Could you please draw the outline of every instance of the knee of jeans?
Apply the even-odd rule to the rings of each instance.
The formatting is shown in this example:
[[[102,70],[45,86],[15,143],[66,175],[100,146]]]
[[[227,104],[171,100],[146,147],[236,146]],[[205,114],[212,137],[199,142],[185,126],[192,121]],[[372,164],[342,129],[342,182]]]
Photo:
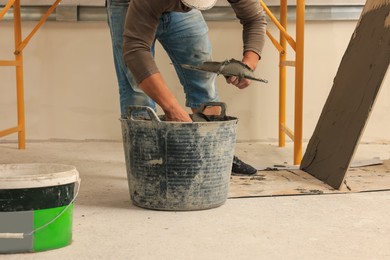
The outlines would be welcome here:
[[[129,92],[124,92],[120,93],[120,96],[121,108],[126,110],[128,106],[148,106],[156,110],[155,102],[146,95],[142,93],[137,93],[131,92],[127,91]]]
[[[121,117],[122,119],[126,119],[130,117],[130,116],[134,118],[141,119],[151,119],[148,113],[149,112],[142,111],[138,112],[134,112],[130,114],[129,113],[128,108],[129,110],[129,106],[124,106],[126,107],[121,107]],[[156,112],[157,112],[156,108],[154,107],[150,107]]]

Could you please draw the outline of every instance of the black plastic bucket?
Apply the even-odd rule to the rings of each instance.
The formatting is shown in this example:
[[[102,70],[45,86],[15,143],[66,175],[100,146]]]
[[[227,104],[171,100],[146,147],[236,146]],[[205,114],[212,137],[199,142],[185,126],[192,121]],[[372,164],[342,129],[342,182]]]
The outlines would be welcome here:
[[[140,106],[129,106],[128,119],[121,119],[123,139],[130,196],[133,203],[143,208],[165,210],[197,210],[217,207],[225,203],[228,195],[229,184],[236,139],[237,118],[226,116],[224,103],[216,103],[222,107],[222,112],[217,121],[187,123],[162,121],[151,108]],[[141,112],[147,112],[151,120],[137,119],[132,115]]]

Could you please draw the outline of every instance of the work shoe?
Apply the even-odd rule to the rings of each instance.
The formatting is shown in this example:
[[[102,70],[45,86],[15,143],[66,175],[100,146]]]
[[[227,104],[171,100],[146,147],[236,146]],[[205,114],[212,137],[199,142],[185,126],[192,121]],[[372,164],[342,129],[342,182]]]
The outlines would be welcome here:
[[[245,163],[238,158],[239,157],[234,156],[233,159],[232,170],[232,174],[235,175],[254,175],[257,171],[257,169],[256,169],[250,165]]]

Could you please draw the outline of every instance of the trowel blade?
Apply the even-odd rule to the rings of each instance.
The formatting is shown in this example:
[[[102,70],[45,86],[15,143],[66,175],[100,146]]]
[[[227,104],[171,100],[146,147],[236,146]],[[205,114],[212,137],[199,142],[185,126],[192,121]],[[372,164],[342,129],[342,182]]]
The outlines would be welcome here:
[[[229,77],[234,76],[248,79],[260,82],[267,83],[268,83],[268,80],[258,78],[249,76],[247,75],[239,76],[241,75],[234,75],[226,73],[225,74],[219,73],[221,74],[225,76],[225,77]]]
[[[200,71],[206,72],[213,73],[220,75],[220,74],[226,77],[234,76],[238,77],[245,78],[252,80],[259,81],[259,82],[268,83],[268,80],[258,78],[245,75],[234,75],[227,73],[220,72],[209,69],[205,69],[205,68],[192,65],[184,64],[180,64],[180,66],[186,69],[188,69]]]

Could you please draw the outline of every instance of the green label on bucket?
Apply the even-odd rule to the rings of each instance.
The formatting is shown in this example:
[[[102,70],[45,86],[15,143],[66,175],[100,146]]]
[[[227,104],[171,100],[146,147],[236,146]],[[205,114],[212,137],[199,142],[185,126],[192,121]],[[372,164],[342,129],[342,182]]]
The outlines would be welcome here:
[[[66,246],[70,244],[72,239],[72,231],[73,213],[74,205],[72,204],[66,210],[66,206],[60,207],[34,211],[34,229],[39,229],[34,232],[33,245],[33,252],[48,250],[62,247]],[[46,226],[45,225],[53,220],[54,219],[56,220]],[[55,219],[60,213],[62,215]],[[65,212],[61,213],[65,208]],[[39,228],[44,227],[41,229]]]

